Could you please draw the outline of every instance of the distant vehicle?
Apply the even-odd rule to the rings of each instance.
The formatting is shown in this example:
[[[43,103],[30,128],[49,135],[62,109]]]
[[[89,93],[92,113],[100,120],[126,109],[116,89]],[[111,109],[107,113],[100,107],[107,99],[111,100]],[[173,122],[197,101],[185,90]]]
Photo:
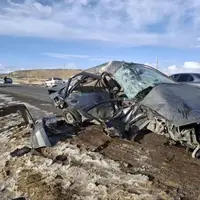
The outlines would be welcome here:
[[[4,77],[4,84],[12,84],[13,82],[14,81],[10,78],[6,77]]]
[[[184,83],[195,86],[200,87],[200,73],[178,73],[168,76],[173,79],[175,81],[180,83]]]
[[[53,77],[51,78],[49,78],[49,79],[45,81],[45,86],[47,87],[51,87],[59,85],[64,83],[64,82],[61,78]]]

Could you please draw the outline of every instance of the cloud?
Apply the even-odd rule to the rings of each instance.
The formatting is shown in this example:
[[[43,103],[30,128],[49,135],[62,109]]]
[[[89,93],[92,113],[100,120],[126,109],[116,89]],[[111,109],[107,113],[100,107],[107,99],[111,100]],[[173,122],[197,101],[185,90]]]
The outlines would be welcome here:
[[[185,62],[183,68],[186,69],[197,70],[195,69],[200,70],[200,63],[198,62]]]
[[[0,70],[5,70],[5,66],[4,65],[0,63]]]
[[[6,67],[4,64],[0,64],[0,73],[9,73],[11,71],[10,68]]]
[[[12,66],[8,66],[4,64],[0,64],[0,73],[4,73],[2,74],[7,73],[9,73],[16,70],[22,70],[25,68],[20,68]]]
[[[178,70],[178,67],[176,65],[172,65],[168,67],[169,72],[170,71],[174,71]]]
[[[55,58],[62,59],[87,59],[90,61],[103,61],[114,60],[109,57],[95,57],[87,55],[79,54],[72,54],[56,53],[45,53],[41,54],[43,55]]]
[[[68,54],[54,53],[44,53],[42,54],[50,57],[63,59],[78,58],[88,58],[91,57],[87,55],[73,54]]]
[[[176,65],[172,65],[167,68],[167,70],[164,70],[166,74],[167,73],[169,75],[177,73],[182,73],[187,72],[185,73],[189,72],[192,73],[192,72],[196,73],[194,72],[200,73],[200,62],[196,62],[188,61],[187,62],[183,62],[185,63],[181,66],[180,67]]]
[[[32,0],[17,1],[7,0],[3,0],[0,4],[0,35],[29,36],[70,40],[74,39],[102,41],[120,45],[129,45],[133,46],[144,45],[158,45],[174,47],[190,47],[192,43],[195,46],[200,45],[200,16],[200,4],[199,0],[147,0],[128,0],[124,1],[120,0],[59,0],[46,1]]]
[[[113,59],[104,57],[94,58],[96,57],[88,59],[91,61],[106,61],[115,60]]]

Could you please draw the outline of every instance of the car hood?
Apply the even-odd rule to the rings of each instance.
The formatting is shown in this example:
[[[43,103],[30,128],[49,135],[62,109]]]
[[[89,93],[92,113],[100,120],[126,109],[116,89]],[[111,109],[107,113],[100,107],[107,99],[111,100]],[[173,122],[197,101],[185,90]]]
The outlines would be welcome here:
[[[184,84],[162,84],[155,86],[145,97],[140,103],[148,107],[164,117],[175,125],[177,126],[181,126],[200,122],[200,88]]]

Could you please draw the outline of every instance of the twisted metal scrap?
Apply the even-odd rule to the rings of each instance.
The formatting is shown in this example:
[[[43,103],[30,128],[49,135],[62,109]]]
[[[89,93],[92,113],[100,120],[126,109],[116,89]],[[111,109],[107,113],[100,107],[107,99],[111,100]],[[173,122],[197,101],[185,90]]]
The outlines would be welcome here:
[[[3,117],[9,115],[13,113],[20,113],[26,124],[33,125],[35,123],[34,120],[31,115],[27,108],[24,104],[13,104],[8,106],[2,107],[0,109],[0,117]]]

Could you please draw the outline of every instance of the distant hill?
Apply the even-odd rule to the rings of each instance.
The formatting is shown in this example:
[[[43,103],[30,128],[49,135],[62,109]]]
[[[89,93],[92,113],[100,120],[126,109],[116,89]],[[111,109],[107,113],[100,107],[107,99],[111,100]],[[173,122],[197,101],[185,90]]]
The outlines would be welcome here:
[[[82,71],[81,69],[38,69],[34,70],[24,70],[16,71],[6,74],[0,74],[0,78],[1,77],[7,76],[11,78],[15,81],[20,83],[31,84],[40,84],[50,77],[58,77],[64,79],[68,79],[69,77]]]
[[[34,70],[27,70],[15,71],[11,73],[7,74],[10,76],[17,78],[31,78],[46,79],[51,77],[55,77],[64,78],[62,79],[68,78],[73,75],[80,72],[82,70],[68,69],[38,69]]]

